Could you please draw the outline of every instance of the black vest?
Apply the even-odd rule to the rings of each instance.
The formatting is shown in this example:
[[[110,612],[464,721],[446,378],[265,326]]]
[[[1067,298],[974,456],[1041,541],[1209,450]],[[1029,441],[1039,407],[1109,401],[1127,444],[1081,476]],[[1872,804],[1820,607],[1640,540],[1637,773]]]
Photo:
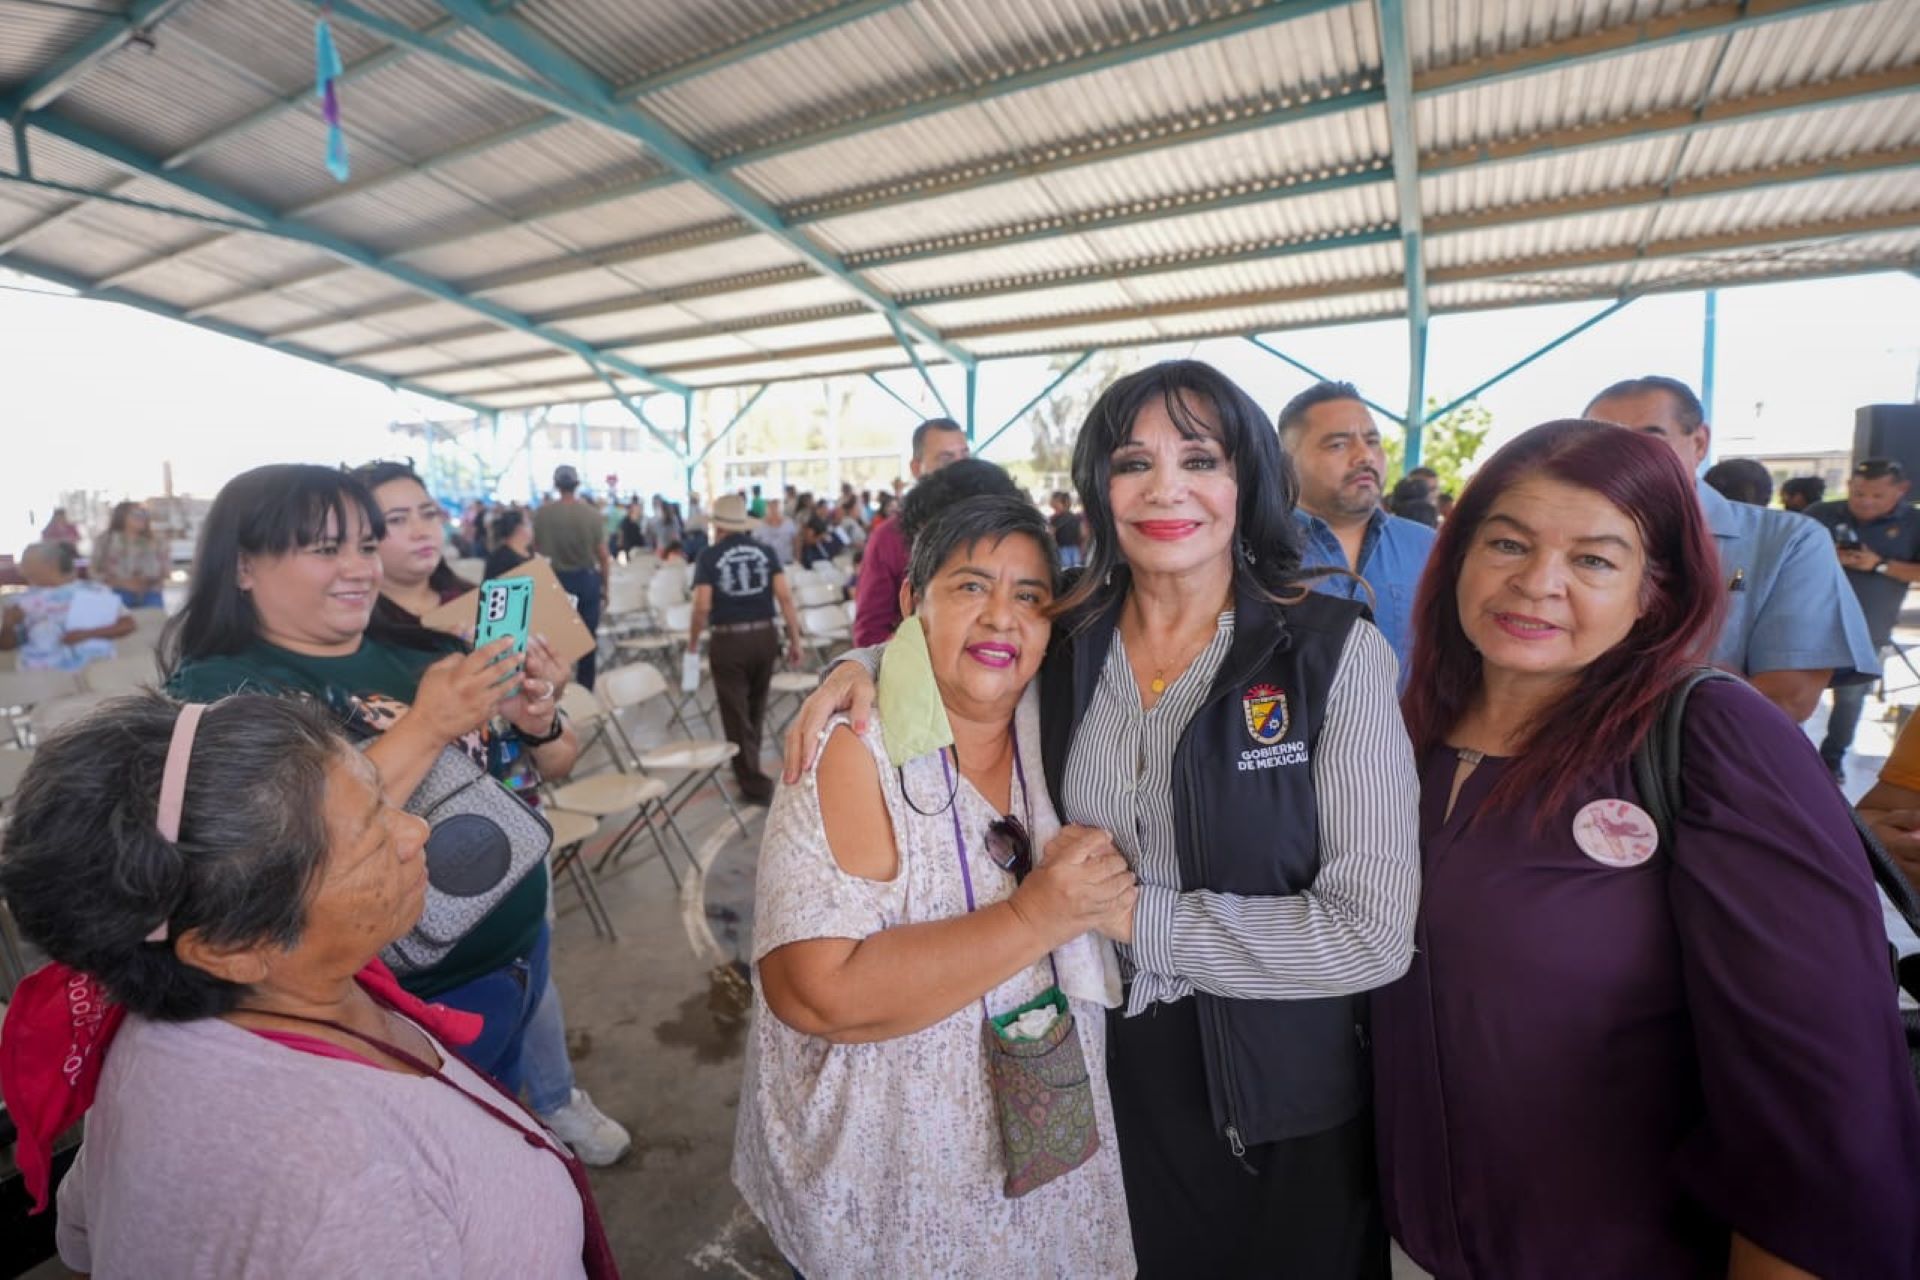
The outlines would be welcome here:
[[[1349,631],[1365,613],[1362,604],[1313,593],[1284,607],[1243,593],[1236,598],[1234,639],[1209,692],[1175,748],[1172,782],[1181,889],[1263,896],[1295,894],[1312,885],[1320,865],[1317,811],[1311,766],[1332,684]],[[1231,1147],[1324,1132],[1355,1117],[1369,1102],[1364,995],[1295,1000],[1235,999],[1195,992],[1214,1123]],[[1062,619],[1042,671],[1042,738],[1046,779],[1057,812],[1068,818],[1062,803],[1066,763],[1073,732],[1091,701],[1117,625],[1121,601],[1113,601],[1082,627]]]

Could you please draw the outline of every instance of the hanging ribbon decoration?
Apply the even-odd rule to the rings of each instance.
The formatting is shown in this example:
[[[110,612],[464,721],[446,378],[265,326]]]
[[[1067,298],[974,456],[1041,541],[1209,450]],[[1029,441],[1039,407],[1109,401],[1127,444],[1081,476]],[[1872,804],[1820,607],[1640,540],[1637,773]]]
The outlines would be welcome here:
[[[316,96],[321,100],[321,114],[328,127],[326,155],[326,167],[338,181],[345,182],[349,175],[349,163],[340,114],[337,83],[343,74],[343,65],[332,35],[329,18],[330,9],[324,9],[316,25]]]

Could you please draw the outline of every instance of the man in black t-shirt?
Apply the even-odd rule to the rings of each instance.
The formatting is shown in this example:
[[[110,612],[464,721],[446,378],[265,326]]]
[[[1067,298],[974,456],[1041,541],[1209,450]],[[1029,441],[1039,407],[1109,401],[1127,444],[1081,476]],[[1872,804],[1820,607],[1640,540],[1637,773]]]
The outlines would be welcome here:
[[[1849,478],[1847,499],[1809,506],[1805,514],[1830,529],[1837,553],[1862,610],[1870,638],[1877,650],[1888,646],[1911,584],[1920,580],[1920,511],[1907,502],[1909,483],[1899,462],[1889,459],[1869,459],[1857,464]],[[1859,721],[1868,683],[1833,688],[1833,707],[1819,751],[1838,779]]]
[[[688,640],[689,652],[697,652],[703,631],[712,631],[709,656],[725,738],[740,748],[732,763],[741,794],[750,803],[766,804],[772,799],[774,784],[761,767],[761,744],[770,683],[780,652],[775,607],[787,622],[789,662],[798,667],[802,654],[802,635],[795,602],[777,556],[750,534],[752,523],[743,497],[730,493],[715,501],[711,520],[717,540],[700,554],[694,571],[693,612]]]

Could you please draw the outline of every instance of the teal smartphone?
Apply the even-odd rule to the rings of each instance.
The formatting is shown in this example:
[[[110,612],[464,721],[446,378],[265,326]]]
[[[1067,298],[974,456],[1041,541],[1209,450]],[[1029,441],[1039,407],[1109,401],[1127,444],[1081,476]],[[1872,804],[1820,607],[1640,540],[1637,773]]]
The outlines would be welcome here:
[[[529,639],[535,583],[529,578],[516,577],[490,580],[482,583],[473,645],[476,651],[510,635],[513,640],[512,652],[516,657],[525,653]],[[514,665],[516,672],[520,665],[517,661]]]

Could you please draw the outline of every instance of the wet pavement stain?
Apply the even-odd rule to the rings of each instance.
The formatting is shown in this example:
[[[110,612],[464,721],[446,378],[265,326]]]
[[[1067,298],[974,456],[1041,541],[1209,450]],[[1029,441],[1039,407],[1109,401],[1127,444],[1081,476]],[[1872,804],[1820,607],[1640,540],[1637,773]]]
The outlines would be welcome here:
[[[675,1018],[654,1024],[654,1036],[661,1045],[691,1049],[697,1062],[711,1065],[740,1057],[751,999],[751,988],[739,965],[722,965],[710,971],[708,991],[693,993],[679,1004]]]
[[[567,1048],[569,1059],[576,1063],[589,1058],[594,1050],[594,1041],[591,1032],[580,1028],[569,1028],[567,1032]]]

